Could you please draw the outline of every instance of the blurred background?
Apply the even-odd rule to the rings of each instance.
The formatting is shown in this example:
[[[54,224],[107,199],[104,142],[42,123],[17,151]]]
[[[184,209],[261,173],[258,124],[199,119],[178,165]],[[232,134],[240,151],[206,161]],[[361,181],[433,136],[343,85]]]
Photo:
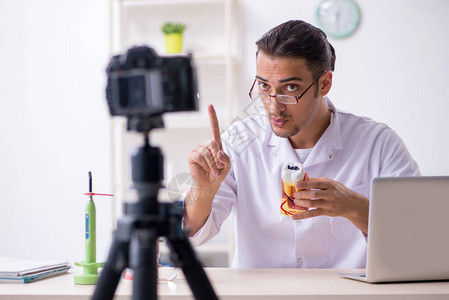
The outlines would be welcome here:
[[[78,261],[84,259],[84,209],[87,199],[83,194],[88,191],[88,171],[92,171],[94,192],[117,194],[114,199],[96,197],[97,215],[97,258],[102,261],[106,257],[116,219],[122,214],[122,205],[126,195],[126,179],[128,152],[140,143],[123,131],[123,120],[110,120],[105,100],[106,67],[111,55],[121,53],[133,45],[146,44],[155,48],[161,55],[165,52],[161,27],[165,21],[186,23],[184,35],[184,52],[192,52],[197,63],[201,96],[200,111],[192,114],[165,115],[167,130],[153,130],[151,138],[153,143],[161,146],[166,156],[165,177],[167,183],[187,171],[187,152],[210,136],[205,108],[210,102],[216,106],[223,130],[232,122],[246,117],[252,110],[247,94],[255,75],[255,41],[272,27],[291,19],[301,19],[318,26],[316,15],[321,0],[165,0],[142,1],[122,0],[1,0],[0,5],[0,100],[3,108],[0,124],[0,255],[34,259]],[[337,57],[333,86],[329,96],[337,108],[384,122],[397,131],[420,166],[423,175],[449,175],[449,138],[446,132],[449,103],[446,89],[449,66],[449,2],[445,0],[381,0],[377,1],[355,0],[360,10],[360,23],[354,33],[344,38],[328,38],[336,50]],[[227,221],[221,233],[208,244],[199,249],[205,265],[227,266],[232,255],[232,229]]]

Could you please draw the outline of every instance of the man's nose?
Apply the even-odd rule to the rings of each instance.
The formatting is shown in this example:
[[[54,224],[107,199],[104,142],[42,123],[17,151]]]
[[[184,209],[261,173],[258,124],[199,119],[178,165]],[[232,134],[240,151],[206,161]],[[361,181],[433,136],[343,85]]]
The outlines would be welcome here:
[[[274,96],[270,96],[270,100],[271,100],[269,104],[269,108],[271,113],[277,113],[275,112],[285,111],[286,107],[286,105],[279,102],[277,98]]]

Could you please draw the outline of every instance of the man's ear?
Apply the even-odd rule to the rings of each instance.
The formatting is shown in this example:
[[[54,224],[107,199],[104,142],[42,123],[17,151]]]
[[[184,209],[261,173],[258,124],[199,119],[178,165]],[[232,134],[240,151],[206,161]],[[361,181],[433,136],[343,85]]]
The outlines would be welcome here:
[[[328,94],[332,86],[332,80],[333,74],[331,71],[327,71],[322,77],[319,82],[320,90],[319,92],[320,96],[324,96]]]

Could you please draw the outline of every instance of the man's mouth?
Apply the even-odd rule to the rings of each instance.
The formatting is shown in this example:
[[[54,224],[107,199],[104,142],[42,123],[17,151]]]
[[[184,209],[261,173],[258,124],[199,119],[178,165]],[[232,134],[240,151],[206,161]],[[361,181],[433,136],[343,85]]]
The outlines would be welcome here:
[[[273,125],[276,127],[283,127],[284,125],[288,120],[288,119],[272,116],[271,115],[271,120]]]

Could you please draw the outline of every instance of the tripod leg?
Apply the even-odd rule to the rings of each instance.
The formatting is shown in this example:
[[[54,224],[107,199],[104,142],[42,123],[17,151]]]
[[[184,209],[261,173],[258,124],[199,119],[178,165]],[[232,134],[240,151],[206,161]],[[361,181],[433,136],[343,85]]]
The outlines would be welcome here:
[[[177,255],[177,263],[181,267],[189,285],[196,299],[203,300],[209,300],[218,299],[212,286],[200,262],[197,258],[193,249],[187,237],[184,234],[182,237],[170,238],[170,236],[167,237],[171,250]]]
[[[131,237],[130,246],[130,265],[134,272],[133,289],[133,300],[142,300],[146,299],[157,300],[157,264],[156,241],[157,239],[156,228],[140,228],[135,230],[135,231]]]
[[[91,300],[112,300],[113,298],[122,273],[126,267],[128,262],[128,243],[120,241],[115,240],[112,244],[109,252],[108,257],[100,276],[93,296]]]

